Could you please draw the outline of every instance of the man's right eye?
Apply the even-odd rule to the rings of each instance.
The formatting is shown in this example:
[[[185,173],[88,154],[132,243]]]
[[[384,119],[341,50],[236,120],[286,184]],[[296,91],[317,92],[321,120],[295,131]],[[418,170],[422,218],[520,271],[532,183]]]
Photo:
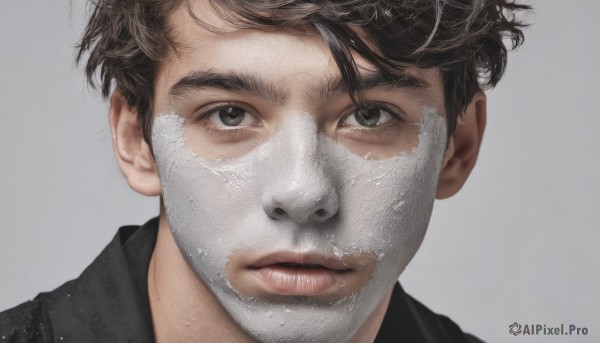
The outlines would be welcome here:
[[[229,105],[229,106],[218,107],[210,110],[206,113],[205,118],[209,121],[211,125],[220,129],[234,129],[238,127],[251,126],[256,123],[256,119],[245,110],[243,108]]]

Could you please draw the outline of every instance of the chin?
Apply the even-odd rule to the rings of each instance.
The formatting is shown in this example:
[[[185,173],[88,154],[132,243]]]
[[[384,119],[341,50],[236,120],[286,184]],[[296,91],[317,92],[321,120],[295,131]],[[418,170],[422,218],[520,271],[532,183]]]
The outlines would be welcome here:
[[[340,343],[349,341],[373,313],[385,296],[387,289],[382,292],[374,292],[368,285],[359,293],[345,297],[336,301],[329,301],[325,302],[314,298],[301,296],[289,297],[283,302],[277,302],[240,296],[236,292],[216,290],[215,294],[226,310],[240,327],[258,342],[315,342]]]

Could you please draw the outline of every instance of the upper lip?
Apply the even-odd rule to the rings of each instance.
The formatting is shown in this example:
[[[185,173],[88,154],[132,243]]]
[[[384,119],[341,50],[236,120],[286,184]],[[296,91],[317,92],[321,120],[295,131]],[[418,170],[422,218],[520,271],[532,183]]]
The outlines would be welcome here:
[[[340,258],[314,253],[277,252],[260,257],[254,262],[249,265],[250,268],[262,268],[270,265],[293,264],[302,266],[306,264],[306,268],[325,268],[336,271],[347,271],[352,269],[348,261],[344,261],[344,257]]]

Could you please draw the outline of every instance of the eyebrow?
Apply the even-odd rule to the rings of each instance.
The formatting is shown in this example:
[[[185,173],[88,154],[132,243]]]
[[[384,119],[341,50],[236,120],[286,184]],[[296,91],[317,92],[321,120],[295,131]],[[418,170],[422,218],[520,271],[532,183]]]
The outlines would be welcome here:
[[[185,96],[189,91],[211,89],[247,93],[251,95],[266,99],[272,102],[280,104],[285,102],[288,97],[288,93],[284,91],[256,76],[251,74],[232,72],[227,72],[223,73],[210,70],[197,70],[186,75],[177,81],[169,90],[169,99],[172,101]]]
[[[361,91],[366,91],[376,89],[391,89],[406,90],[417,95],[422,93],[426,89],[431,87],[426,81],[403,70],[397,70],[392,72],[391,77],[387,77],[380,72],[376,73],[370,73],[363,76],[359,77],[358,82]],[[342,78],[338,76],[329,78],[320,84],[312,88],[309,96],[324,99],[329,99],[349,92],[349,88]]]
[[[210,89],[237,92],[243,92],[258,97],[266,99],[271,102],[279,104],[284,104],[290,95],[284,90],[258,76],[252,74],[236,72],[216,72],[212,70],[197,70],[189,73],[177,81],[169,90],[169,98],[171,102],[186,96],[189,92]],[[381,73],[370,73],[359,77],[360,90],[365,91],[382,88],[407,90],[419,95],[425,89],[430,87],[426,81],[402,70],[395,70],[391,77],[386,77]],[[343,94],[347,94],[349,89],[341,76],[328,78],[310,88],[306,95],[311,99],[318,99],[324,101]]]

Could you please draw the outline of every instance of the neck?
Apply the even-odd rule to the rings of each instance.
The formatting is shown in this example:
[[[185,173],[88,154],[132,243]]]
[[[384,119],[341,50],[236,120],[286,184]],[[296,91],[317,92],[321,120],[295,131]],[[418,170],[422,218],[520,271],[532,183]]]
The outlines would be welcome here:
[[[150,263],[148,274],[148,289],[156,343],[175,342],[194,342],[200,339],[205,342],[253,342],[252,338],[247,335],[233,320],[218,302],[212,293],[195,274],[181,254],[176,244],[163,211],[161,211],[157,241]],[[391,297],[391,289],[371,316],[361,327],[355,335],[348,343],[363,342],[373,342],[381,325]]]

